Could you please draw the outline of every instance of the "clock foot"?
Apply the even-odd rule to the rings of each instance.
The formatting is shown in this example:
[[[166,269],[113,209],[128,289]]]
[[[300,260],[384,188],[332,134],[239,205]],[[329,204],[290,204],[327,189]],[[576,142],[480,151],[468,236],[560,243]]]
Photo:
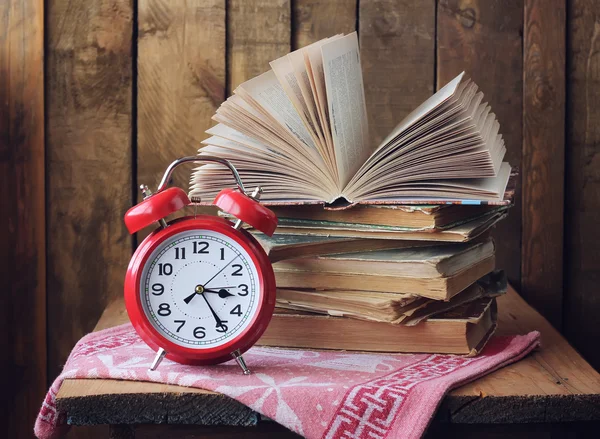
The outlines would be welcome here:
[[[163,348],[159,348],[154,359],[152,364],[149,370],[152,371],[156,370],[159,365],[165,357],[167,353]]]
[[[240,350],[237,350],[231,353],[232,357],[236,360],[237,364],[241,367],[242,370],[244,375],[248,375],[252,373],[251,372],[248,368],[242,356],[239,351]]]

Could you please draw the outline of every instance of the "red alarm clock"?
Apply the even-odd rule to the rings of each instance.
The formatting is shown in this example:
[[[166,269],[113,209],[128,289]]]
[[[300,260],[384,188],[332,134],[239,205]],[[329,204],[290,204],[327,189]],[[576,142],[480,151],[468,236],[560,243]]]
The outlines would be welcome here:
[[[250,373],[241,355],[254,344],[264,332],[273,314],[276,290],[273,269],[265,252],[251,234],[240,227],[244,222],[270,236],[278,224],[274,213],[259,203],[260,188],[256,188],[252,194],[247,193],[234,166],[226,160],[207,156],[203,157],[185,157],[177,160],[169,166],[156,192],[152,194],[147,187],[142,185],[143,201],[126,212],[125,223],[130,233],[134,233],[156,222],[160,225],[139,246],[132,257],[126,274],[124,291],[126,307],[131,321],[138,334],[157,354],[150,369],[155,370],[164,357],[179,363],[197,365],[217,364],[234,358],[246,374]],[[180,188],[167,188],[172,171],[182,163],[200,161],[216,162],[228,167],[236,180],[238,189],[224,189],[215,197],[214,204],[238,219],[235,223],[223,218],[206,215],[188,216],[168,222],[164,218],[190,204],[189,196]]]

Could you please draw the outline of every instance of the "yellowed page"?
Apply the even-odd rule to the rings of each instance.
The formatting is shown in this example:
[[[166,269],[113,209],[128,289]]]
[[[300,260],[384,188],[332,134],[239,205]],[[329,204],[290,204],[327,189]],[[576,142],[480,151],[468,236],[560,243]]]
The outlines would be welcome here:
[[[269,71],[238,86],[249,94],[261,107],[283,127],[303,144],[316,152],[316,146],[311,136],[294,107],[290,101],[278,80],[273,71]]]
[[[317,111],[325,139],[332,161],[335,165],[335,154],[333,145],[333,141],[330,129],[329,115],[327,105],[327,99],[323,69],[323,62],[321,50],[321,46],[327,42],[343,37],[341,34],[330,38],[322,40],[307,47],[303,50],[305,67],[307,71],[312,93],[315,99]]]
[[[308,131],[319,153],[329,169],[329,173],[333,175],[333,167],[329,158],[326,145],[320,130],[315,124],[316,121],[312,115],[302,91],[289,55],[276,59],[270,63],[271,67],[283,89],[296,110],[305,127]],[[301,53],[299,54],[302,59],[302,66],[304,69],[303,57]]]
[[[341,38],[328,42],[321,47],[323,62],[323,69],[326,87],[328,109],[330,117],[330,124],[340,182],[344,187],[369,156],[371,151],[369,144],[368,126],[357,34],[355,32]]]
[[[325,137],[323,133],[321,120],[319,119],[316,101],[312,91],[309,77],[304,58],[305,49],[301,49],[287,55],[291,67],[305,104],[305,108],[310,118],[321,143],[325,146]]]

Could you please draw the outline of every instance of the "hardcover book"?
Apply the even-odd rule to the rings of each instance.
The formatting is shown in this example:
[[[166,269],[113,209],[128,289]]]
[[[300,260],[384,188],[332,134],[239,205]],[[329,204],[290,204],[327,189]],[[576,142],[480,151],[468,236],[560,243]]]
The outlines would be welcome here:
[[[280,261],[273,265],[278,288],[307,289],[330,289],[391,292],[416,295],[438,300],[448,300],[494,269],[495,259],[495,248],[493,240],[489,239],[481,242],[414,248],[393,249],[335,255],[300,258]]]
[[[256,345],[298,348],[325,349],[380,352],[416,352],[462,354],[473,356],[479,353],[497,328],[497,310],[495,298],[483,298],[462,305],[452,310],[428,319],[415,326],[408,326],[315,314],[300,311],[277,309],[266,331]]]
[[[507,282],[505,274],[501,271],[497,271],[485,276],[453,297],[448,301],[442,301],[429,299],[410,294],[405,294],[382,292],[346,290],[315,290],[278,288],[277,293],[277,307],[326,314],[339,317],[346,317],[413,326],[430,317],[450,310],[483,297],[496,297],[507,292]]]

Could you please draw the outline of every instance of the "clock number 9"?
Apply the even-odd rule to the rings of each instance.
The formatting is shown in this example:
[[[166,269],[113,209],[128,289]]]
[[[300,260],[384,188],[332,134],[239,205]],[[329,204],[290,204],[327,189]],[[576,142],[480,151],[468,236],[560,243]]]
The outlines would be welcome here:
[[[159,296],[163,294],[164,292],[164,285],[160,284],[161,283],[157,283],[152,285],[152,294],[156,296]]]

